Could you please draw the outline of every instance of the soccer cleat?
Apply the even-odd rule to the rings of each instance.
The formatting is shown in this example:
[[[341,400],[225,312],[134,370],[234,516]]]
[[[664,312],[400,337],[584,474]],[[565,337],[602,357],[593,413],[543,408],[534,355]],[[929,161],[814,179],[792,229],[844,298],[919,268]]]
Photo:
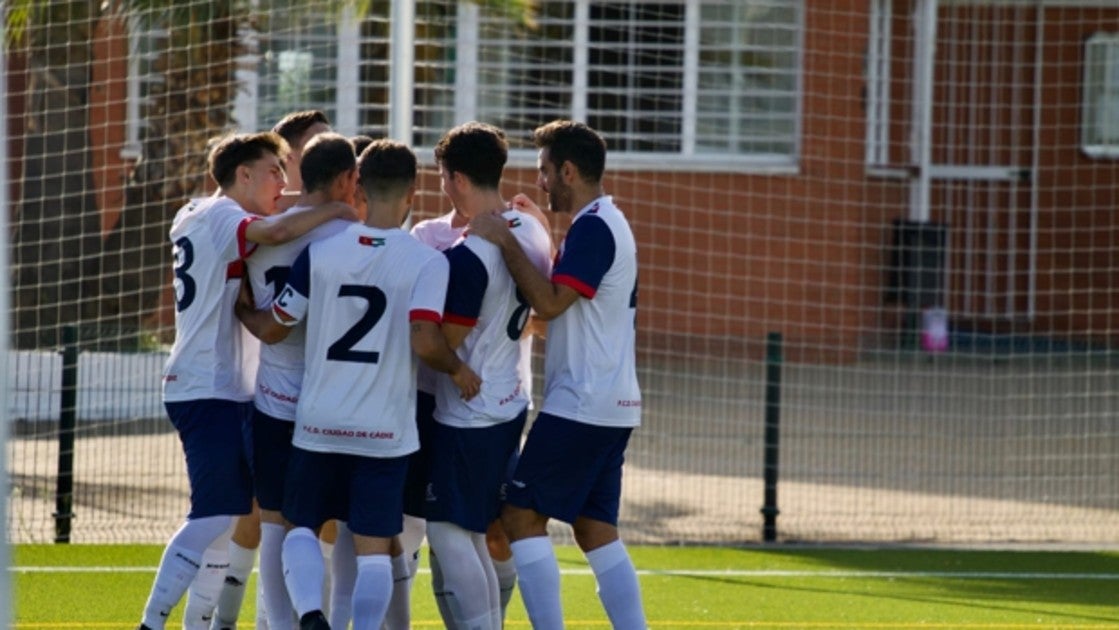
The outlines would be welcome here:
[[[304,614],[300,619],[300,630],[330,630],[330,625],[321,610],[316,610]]]

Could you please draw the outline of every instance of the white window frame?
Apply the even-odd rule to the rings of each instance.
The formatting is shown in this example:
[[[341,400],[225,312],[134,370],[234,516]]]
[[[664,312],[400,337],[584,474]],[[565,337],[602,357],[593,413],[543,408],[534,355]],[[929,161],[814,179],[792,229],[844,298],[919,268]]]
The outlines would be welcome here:
[[[891,70],[891,47],[893,39],[892,25],[893,21],[893,0],[871,0],[870,20],[864,72],[866,83],[866,113],[865,164],[868,173],[874,175],[908,177],[908,172],[904,169],[891,164],[890,155],[891,102],[890,98]]]
[[[1081,145],[1084,154],[1094,158],[1119,158],[1119,33],[1101,33],[1091,35],[1084,43],[1084,68],[1082,88]],[[1102,65],[1098,81],[1095,75],[1096,64]]]
[[[143,154],[142,129],[146,124],[143,115],[143,106],[149,97],[146,83],[162,80],[162,76],[144,71],[159,55],[158,51],[154,50],[150,43],[168,39],[169,34],[166,30],[158,28],[147,28],[141,19],[133,17],[128,20],[128,72],[126,86],[126,98],[125,135],[124,142],[120,150],[120,157],[128,162],[140,159]]]
[[[723,0],[662,0],[683,6],[682,64],[675,71],[681,72],[679,136],[680,150],[669,152],[638,152],[611,150],[609,158],[611,168],[669,171],[685,170],[689,171],[775,173],[798,173],[802,151],[805,0],[789,0],[796,9],[794,65],[793,111],[789,115],[792,121],[788,153],[703,153],[697,138],[698,117],[702,97],[699,93],[702,5]],[[359,79],[357,71],[361,37],[359,23],[353,19],[341,19],[334,25],[338,40],[333,123],[336,130],[348,136],[359,132]],[[479,6],[461,1],[457,6],[458,38],[450,44],[456,47],[456,82],[452,118],[457,123],[475,119],[479,109],[477,90],[471,80],[479,56],[481,23]],[[571,62],[572,76],[570,110],[564,114],[575,120],[588,120],[588,96],[593,92],[589,82],[589,43],[592,5],[603,0],[572,0],[573,44]],[[234,105],[235,118],[244,131],[268,121],[259,120],[261,77],[256,70],[260,55],[258,39],[265,34],[248,31],[245,35],[246,54],[237,60],[237,87]],[[535,167],[536,151],[532,149],[517,149],[510,152],[510,166]],[[140,89],[138,68],[133,61],[130,83],[129,108],[138,108]],[[140,117],[129,111],[129,147],[138,147]],[[419,155],[430,153],[431,146],[417,147]],[[732,129],[737,119],[731,114]]]
[[[611,151],[609,157],[610,168],[628,168],[657,171],[672,171],[679,170],[720,172],[729,170],[759,173],[798,173],[802,149],[801,145],[803,110],[803,66],[805,9],[803,0],[794,0],[798,15],[796,48],[797,60],[795,67],[796,81],[791,154],[722,154],[697,152],[696,128],[698,109],[698,84],[700,49],[701,5],[712,0],[680,0],[685,6],[683,84],[680,139],[682,144],[680,152],[647,152]],[[575,120],[587,120],[587,105],[590,89],[587,78],[589,72],[588,51],[591,0],[575,0],[574,17],[573,81],[570,117]],[[472,44],[459,49],[457,76],[469,75],[469,69],[477,63],[477,9],[467,4],[459,4],[459,28],[472,27],[475,32],[466,36]],[[536,151],[521,149],[510,151],[510,166],[535,166]],[[473,104],[463,106],[465,98],[457,99],[455,120],[470,120],[475,110]],[[470,57],[462,53],[474,53]]]

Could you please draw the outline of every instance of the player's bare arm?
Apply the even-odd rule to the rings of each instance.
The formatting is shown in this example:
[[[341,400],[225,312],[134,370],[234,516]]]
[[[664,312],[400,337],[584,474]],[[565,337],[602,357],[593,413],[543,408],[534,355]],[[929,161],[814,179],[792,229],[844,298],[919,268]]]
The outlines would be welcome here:
[[[249,223],[245,231],[245,240],[264,245],[276,245],[288,242],[308,232],[323,223],[336,218],[353,221],[358,221],[357,210],[346,204],[335,202],[296,212],[288,212]]]
[[[507,221],[502,216],[494,214],[481,214],[471,219],[469,232],[496,244],[501,251],[505,263],[522,294],[534,310],[536,317],[545,321],[553,319],[561,314],[579,298],[578,293],[569,287],[554,283],[534,266],[508,228]]]
[[[249,280],[243,277],[237,301],[234,306],[235,314],[249,332],[266,344],[274,344],[286,338],[290,332],[291,328],[278,323],[275,319],[270,308],[264,309],[257,309]]]
[[[531,335],[545,340],[547,336],[547,322],[539,318],[533,314],[529,316],[529,321],[522,336],[522,337]]]
[[[455,354],[448,345],[439,324],[429,321],[414,321],[411,326],[411,344],[413,350],[425,364],[437,371],[449,374],[460,391],[462,398],[468,400],[477,395],[480,389],[481,380],[474,371]]]
[[[461,345],[463,341],[473,328],[473,327],[445,322],[443,322],[441,326],[443,334],[447,341],[447,345],[453,350],[457,349]]]

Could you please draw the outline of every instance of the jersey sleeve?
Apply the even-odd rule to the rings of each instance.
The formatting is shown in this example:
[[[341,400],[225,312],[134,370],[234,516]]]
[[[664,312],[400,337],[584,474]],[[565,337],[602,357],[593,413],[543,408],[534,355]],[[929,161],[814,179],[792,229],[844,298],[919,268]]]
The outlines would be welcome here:
[[[519,225],[513,227],[512,232],[525,253],[536,269],[546,276],[550,276],[552,271],[552,244],[551,235],[543,225],[533,216],[516,210],[511,210],[504,215],[511,219],[515,216],[520,219]]]
[[[484,264],[473,250],[463,242],[445,252],[449,265],[449,279],[443,317],[448,322],[464,326],[472,327],[476,325],[482,306],[483,297],[488,286],[488,272]]]
[[[213,219],[210,224],[214,241],[221,251],[226,251],[232,256],[238,258],[245,258],[249,256],[255,251],[257,244],[248,242],[246,236],[247,228],[249,224],[262,218],[244,211],[233,200],[223,200],[215,205],[211,210],[213,214]]]
[[[293,263],[288,275],[286,283],[272,304],[273,317],[277,322],[286,326],[294,326],[305,318],[309,306],[310,270],[310,246],[304,248]]]
[[[432,255],[422,266],[418,275],[418,280],[413,288],[409,310],[409,321],[415,321],[420,320],[441,323],[444,304],[446,299],[449,274],[449,263],[444,255]]]
[[[595,215],[585,215],[573,223],[564,241],[563,251],[553,271],[552,281],[570,287],[584,297],[593,298],[603,278],[613,263],[615,252],[615,243],[613,235],[605,221]]]

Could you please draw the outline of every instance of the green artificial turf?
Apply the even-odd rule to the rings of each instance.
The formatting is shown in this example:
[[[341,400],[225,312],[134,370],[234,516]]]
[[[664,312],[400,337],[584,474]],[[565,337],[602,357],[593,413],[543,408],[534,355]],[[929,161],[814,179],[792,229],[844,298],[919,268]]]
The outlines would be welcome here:
[[[1119,628],[1119,552],[1038,552],[902,549],[852,549],[777,547],[634,547],[629,550],[638,569],[650,628],[813,628],[953,628],[986,630],[1028,628]],[[14,546],[15,629],[130,628],[137,623],[162,550],[157,546],[95,545]],[[568,628],[609,628],[609,623],[597,599],[593,578],[579,550],[561,546],[557,551],[563,578],[564,609]],[[422,568],[413,592],[413,625],[417,628],[441,628],[430,590],[430,576]],[[528,628],[527,617],[518,597],[513,598],[506,627]],[[250,595],[242,612],[243,627],[251,627],[255,602]],[[179,627],[181,604],[167,627]]]

